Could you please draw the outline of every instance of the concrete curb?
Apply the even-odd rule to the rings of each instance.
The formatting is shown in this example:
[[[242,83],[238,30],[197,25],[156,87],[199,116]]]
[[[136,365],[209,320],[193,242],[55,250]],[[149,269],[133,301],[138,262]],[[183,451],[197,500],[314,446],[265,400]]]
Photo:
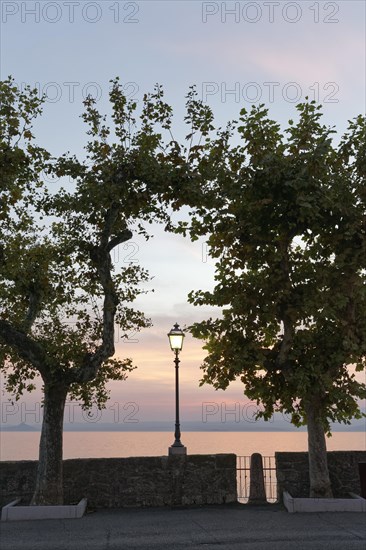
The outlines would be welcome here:
[[[83,498],[77,505],[36,506],[17,506],[18,503],[21,502],[21,498],[18,498],[2,508],[1,521],[33,520],[52,519],[74,519],[81,518],[85,512],[87,504],[87,499]]]
[[[287,491],[283,491],[283,502],[285,507],[289,513],[300,513],[307,512],[311,513],[324,512],[362,512],[366,511],[366,499],[363,498],[353,493],[350,493],[350,498],[336,498],[332,499],[326,498],[327,499],[315,498],[294,498]]]

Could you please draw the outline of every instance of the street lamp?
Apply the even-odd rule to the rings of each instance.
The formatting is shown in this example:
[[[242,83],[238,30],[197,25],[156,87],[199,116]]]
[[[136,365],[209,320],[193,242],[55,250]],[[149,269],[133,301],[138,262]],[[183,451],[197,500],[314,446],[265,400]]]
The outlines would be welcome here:
[[[180,430],[179,413],[179,362],[180,364],[179,353],[182,349],[183,345],[184,334],[177,322],[168,334],[171,349],[175,354],[175,382],[176,404],[175,434],[175,440],[172,446],[169,447],[169,455],[187,455],[187,450],[180,440],[181,434]]]

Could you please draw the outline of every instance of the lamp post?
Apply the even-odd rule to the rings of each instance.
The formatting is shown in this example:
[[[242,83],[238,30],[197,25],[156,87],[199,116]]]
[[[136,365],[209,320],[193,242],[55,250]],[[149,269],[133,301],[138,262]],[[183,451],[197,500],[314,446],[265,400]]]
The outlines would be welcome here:
[[[175,440],[172,446],[169,447],[169,455],[187,455],[187,448],[181,443],[180,438],[181,437],[179,415],[179,362],[180,364],[179,353],[182,350],[184,335],[177,322],[168,334],[171,349],[175,354],[175,383],[176,405],[175,432]]]

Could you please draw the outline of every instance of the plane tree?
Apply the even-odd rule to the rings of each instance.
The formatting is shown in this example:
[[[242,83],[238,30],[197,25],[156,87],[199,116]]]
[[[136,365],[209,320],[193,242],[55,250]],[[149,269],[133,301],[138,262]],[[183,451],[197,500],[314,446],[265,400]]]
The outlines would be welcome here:
[[[331,434],[331,422],[350,423],[351,418],[361,418],[359,399],[366,398],[366,387],[358,373],[366,366],[366,172],[365,117],[359,116],[353,119],[336,146],[332,137],[334,130],[321,123],[321,108],[311,101],[297,106],[297,122],[291,120],[283,135],[278,124],[270,118],[264,105],[241,111],[239,122],[231,124],[201,151],[197,169],[201,179],[201,198],[191,202],[191,220],[182,222],[176,230],[195,239],[206,235],[208,249],[216,264],[214,290],[191,291],[188,301],[197,306],[207,305],[222,307],[222,316],[193,324],[190,329],[194,336],[204,341],[207,354],[202,365],[203,373],[201,384],[211,384],[217,389],[226,389],[232,380],[240,379],[245,386],[245,395],[263,405],[259,415],[268,420],[276,410],[289,414],[294,425],[307,425],[311,497],[328,497],[332,495],[326,453],[326,436]]]
[[[162,99],[162,91],[159,87],[144,98],[138,122],[136,115],[137,104],[127,100],[117,78],[111,84],[109,118],[99,113],[93,98],[86,98],[83,118],[88,127],[84,158],[66,154],[56,159],[35,143],[32,126],[35,118],[42,112],[42,101],[35,90],[28,88],[21,92],[11,78],[1,83],[1,128],[0,161],[2,169],[0,219],[0,360],[6,389],[18,399],[26,391],[33,391],[39,375],[42,382],[43,398],[43,416],[36,484],[32,504],[60,504],[63,500],[62,461],[62,440],[64,408],[67,398],[80,400],[84,407],[103,407],[108,397],[107,381],[124,379],[134,367],[131,358],[121,358],[115,355],[116,325],[123,343],[131,331],[138,331],[151,324],[142,312],[133,308],[133,301],[141,294],[150,278],[146,270],[138,264],[116,265],[112,258],[113,249],[137,235],[150,239],[147,227],[153,221],[169,222],[164,192],[169,184],[170,163],[162,135],[156,128],[167,125],[172,112]],[[61,179],[59,184],[44,184],[45,172]]]

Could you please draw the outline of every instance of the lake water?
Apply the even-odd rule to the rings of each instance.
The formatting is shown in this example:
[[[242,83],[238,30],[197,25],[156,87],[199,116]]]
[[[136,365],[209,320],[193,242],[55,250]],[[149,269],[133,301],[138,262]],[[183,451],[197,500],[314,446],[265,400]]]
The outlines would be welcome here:
[[[95,432],[64,432],[64,458],[120,457],[139,456],[162,456],[168,454],[168,447],[172,444],[174,439],[173,434],[166,432]],[[187,448],[188,454],[234,453],[238,455],[250,455],[255,452],[259,452],[264,456],[272,456],[277,451],[307,451],[307,432],[186,432],[182,436],[182,442]],[[0,432],[0,460],[28,460],[38,458],[38,449],[40,432]],[[327,450],[366,450],[366,435],[361,432],[336,432],[327,441]]]

